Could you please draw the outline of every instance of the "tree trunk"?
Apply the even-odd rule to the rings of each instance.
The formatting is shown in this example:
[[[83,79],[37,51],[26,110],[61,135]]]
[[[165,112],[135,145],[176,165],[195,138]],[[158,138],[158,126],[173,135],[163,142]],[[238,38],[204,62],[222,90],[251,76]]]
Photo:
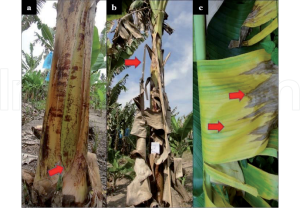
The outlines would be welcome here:
[[[62,191],[63,195],[73,198],[75,203],[83,203],[87,196],[87,147],[89,116],[90,71],[92,42],[96,5],[96,0],[74,0],[70,1],[58,0],[55,43],[47,101],[46,105],[38,163],[34,182],[34,186],[43,201],[48,200],[55,189],[55,185],[58,179],[58,175],[50,177],[47,171],[58,165],[63,166],[63,184]]]
[[[151,36],[152,36],[152,44],[151,65],[150,70],[151,74],[151,78],[153,82],[153,86],[151,86],[150,93],[152,95],[158,93],[160,98],[160,108],[157,104],[155,100],[151,95],[150,97],[150,107],[153,112],[157,112],[161,110],[163,116],[164,124],[164,137],[165,141],[166,149],[169,149],[168,146],[169,145],[167,131],[168,127],[166,121],[166,114],[168,103],[165,103],[165,93],[163,80],[164,74],[162,44],[163,22],[164,24],[165,11],[168,0],[164,1],[150,1],[150,4],[152,12],[151,23],[152,21],[153,28]],[[154,197],[161,206],[163,201],[163,200],[167,198],[163,196],[164,192],[164,188],[168,189],[169,195],[167,200],[172,208],[171,191],[170,186],[171,184],[169,167],[170,163],[169,158],[167,158],[167,161],[162,163],[158,165],[154,164],[154,173],[156,184],[157,189],[154,193]],[[164,178],[164,170],[168,170],[169,178]],[[165,151],[163,147],[161,147],[161,152]],[[165,183],[170,187],[164,187]],[[166,183],[165,179],[170,181]],[[150,135],[152,135],[152,131]],[[164,166],[167,165],[167,167]]]

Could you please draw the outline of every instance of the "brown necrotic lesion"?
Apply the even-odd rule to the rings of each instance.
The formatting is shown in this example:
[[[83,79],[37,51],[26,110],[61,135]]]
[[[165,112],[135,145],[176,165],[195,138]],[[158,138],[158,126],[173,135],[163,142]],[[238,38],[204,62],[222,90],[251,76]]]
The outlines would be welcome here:
[[[252,122],[259,117],[263,116],[267,114],[272,118],[263,125],[257,128],[250,133],[256,135],[260,136],[254,140],[263,140],[269,137],[270,131],[278,126],[278,67],[272,61],[268,61],[259,64],[258,66],[248,71],[243,73],[242,75],[258,75],[263,74],[270,75],[270,77],[248,93],[247,95],[250,99],[248,104],[247,104],[246,108],[258,108],[243,118],[242,119],[252,118]]]

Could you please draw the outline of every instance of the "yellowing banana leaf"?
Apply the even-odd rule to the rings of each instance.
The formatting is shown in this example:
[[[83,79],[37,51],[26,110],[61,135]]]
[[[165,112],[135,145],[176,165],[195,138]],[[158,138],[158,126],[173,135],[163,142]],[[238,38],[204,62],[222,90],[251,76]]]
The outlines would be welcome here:
[[[217,170],[204,163],[204,169],[207,174],[211,177],[220,182],[227,185],[252,194],[252,195],[257,196],[258,194],[257,189],[249,185],[245,184],[237,179],[228,175]]]
[[[261,153],[266,147],[268,143],[269,132],[277,122],[278,109],[278,67],[273,64],[270,60],[271,56],[262,49],[234,57],[219,60],[197,61],[199,91],[200,111],[203,159],[206,163],[215,164],[231,162],[253,157]],[[208,130],[208,123],[218,123],[219,120],[224,125],[224,129],[218,133],[218,131]],[[229,99],[229,93],[238,92],[240,89],[245,95],[241,101]]]
[[[257,27],[264,24],[277,17],[277,12],[278,14],[277,7],[277,1],[271,0],[267,1],[269,0],[262,1],[260,0],[256,0],[252,11],[248,16],[243,25],[243,26],[250,27]]]
[[[244,178],[242,170],[239,165],[237,161],[234,162],[218,164],[211,164],[210,166],[215,169],[219,171],[237,179],[241,182],[244,183]],[[221,184],[222,184],[221,182],[216,180],[213,177],[210,179],[212,183]]]
[[[242,167],[246,183],[253,187],[257,188],[258,194],[259,196],[265,199],[271,200],[272,199],[278,200],[278,175],[276,175],[270,174],[257,168],[250,164],[248,164],[247,167]]]
[[[242,42],[242,46],[250,46],[255,44],[262,40],[270,34],[276,29],[278,28],[278,20],[277,18],[273,20],[267,27],[250,39]]]

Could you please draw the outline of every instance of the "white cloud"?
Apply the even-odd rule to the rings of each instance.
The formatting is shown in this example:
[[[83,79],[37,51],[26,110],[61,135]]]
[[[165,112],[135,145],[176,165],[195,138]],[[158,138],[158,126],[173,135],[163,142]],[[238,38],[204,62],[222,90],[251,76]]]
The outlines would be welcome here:
[[[186,11],[182,11],[175,19],[169,22],[169,24],[172,28],[176,30],[176,29],[180,29],[181,30],[187,28],[191,28],[192,26],[193,21],[192,16],[193,18],[192,13]]]
[[[165,82],[166,86],[170,84],[171,82],[176,80],[179,79],[181,80],[187,76],[192,76],[192,68],[193,54],[193,50],[191,44],[191,43],[186,41],[186,43],[182,45],[182,50],[180,47],[179,50],[180,52],[177,54],[181,57],[175,61],[171,61],[171,56],[169,60],[170,64],[167,63],[165,67]]]
[[[95,25],[98,29],[99,33],[100,36],[101,31],[104,29],[106,21],[106,1],[99,1],[97,5],[97,10],[95,20]]]

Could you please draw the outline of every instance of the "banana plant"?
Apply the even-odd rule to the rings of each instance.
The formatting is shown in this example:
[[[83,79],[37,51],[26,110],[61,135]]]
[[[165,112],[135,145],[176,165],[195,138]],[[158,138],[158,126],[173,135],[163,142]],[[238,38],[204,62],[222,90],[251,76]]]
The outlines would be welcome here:
[[[41,20],[38,20],[37,23],[38,30],[39,28],[41,32],[41,36],[39,33],[35,32],[36,39],[35,39],[34,43],[40,43],[45,49],[49,53],[51,50],[53,53],[54,47],[55,32],[54,28],[50,28],[47,24],[42,23]]]
[[[95,25],[93,35],[93,41],[91,59],[91,74],[90,83],[91,93],[90,91],[91,102],[92,106],[96,109],[100,109],[101,110],[106,108],[106,94],[107,84],[105,74],[101,73],[101,69],[106,68],[106,63],[105,58],[106,54],[106,50],[104,50],[106,46],[105,42],[106,28],[103,29],[101,33],[101,37],[99,37],[98,30],[98,29]]]
[[[35,44],[34,43],[30,43],[30,52],[29,54],[25,52],[22,49],[22,54],[24,58],[23,60],[22,58],[22,74],[25,74],[27,72],[31,72],[35,70],[37,68],[41,61],[43,57],[43,52],[38,56],[34,56],[33,53]]]
[[[193,114],[191,113],[184,117],[178,119],[174,116],[171,117],[171,122],[172,132],[170,135],[170,143],[171,149],[175,156],[178,157],[182,158],[183,153],[188,150],[191,146],[192,141],[189,135],[191,133],[193,124]]]
[[[124,178],[128,178],[131,180],[133,180],[134,176],[134,172],[132,167],[133,163],[133,160],[128,157],[126,158],[122,157],[122,156],[119,151],[117,151],[112,148],[110,148],[108,152],[108,160],[111,165],[108,169],[109,176],[112,178],[112,186],[113,190],[116,190],[117,186],[116,187],[117,180]]]
[[[150,108],[145,110],[144,107],[144,88],[142,87],[144,78],[144,71],[141,79],[140,90],[140,95],[134,99],[138,108],[131,133],[133,135],[137,136],[137,142],[136,149],[131,154],[135,159],[135,166],[140,167],[140,171],[136,170],[136,177],[127,188],[127,204],[136,206],[144,203],[153,206],[159,205],[172,207],[171,186],[171,178],[175,175],[170,168],[171,164],[170,157],[171,150],[169,142],[169,137],[171,126],[170,122],[171,118],[171,110],[169,106],[167,95],[164,86],[164,65],[168,57],[164,60],[162,49],[162,35],[164,30],[170,34],[174,31],[164,22],[167,16],[165,12],[168,1],[147,1],[145,5],[140,3],[140,8],[135,10],[138,11],[149,8],[150,12],[145,15],[140,16],[139,20],[148,19],[147,24],[143,24],[142,20],[140,25],[148,25],[152,39],[152,48],[146,45],[145,50],[147,49],[151,60],[150,72],[151,76],[147,79],[150,83]],[[146,156],[146,128],[143,124],[144,120],[147,120],[147,125],[151,128],[150,133],[151,142],[159,142],[161,151],[160,154],[150,154]],[[141,192],[141,196],[137,199],[130,193],[136,191]],[[156,188],[150,189],[149,178],[150,176],[155,178],[151,182],[151,186]],[[150,168],[145,164],[150,163]],[[176,181],[174,177],[172,181]],[[158,130],[164,130],[161,132]]]
[[[42,71],[28,71],[22,78],[22,93],[24,101],[27,102],[28,100],[35,101],[43,100],[45,97],[46,91],[44,81],[44,77],[41,72]]]
[[[127,205],[142,206],[172,206],[171,187],[175,182],[175,175],[174,171],[171,167],[172,162],[170,157],[171,149],[169,142],[169,135],[171,132],[171,111],[165,91],[164,86],[164,66],[169,56],[164,57],[162,47],[162,40],[163,30],[172,35],[173,29],[166,24],[167,15],[165,11],[168,1],[138,1],[123,1],[122,6],[123,11],[122,15],[118,15],[108,16],[109,20],[117,19],[117,24],[114,37],[112,43],[108,43],[108,79],[111,79],[125,69],[124,64],[124,60],[130,57],[136,49],[148,36],[148,31],[150,31],[152,39],[152,47],[145,45],[145,50],[147,49],[151,60],[150,77],[147,79],[150,84],[150,109],[144,109],[144,102],[143,98],[145,90],[142,86],[144,78],[143,74],[140,86],[140,95],[134,99],[138,109],[136,112],[131,134],[137,137],[136,149],[130,154],[135,160],[136,173],[136,177],[127,188]],[[147,125],[151,127],[150,138],[152,142],[160,142],[161,153],[157,155],[150,153],[147,157],[146,145],[147,130],[143,123],[145,118],[147,121]],[[158,119],[157,122],[148,123],[152,119]],[[139,192],[139,198],[131,193]],[[151,181],[151,188],[150,186],[150,178],[154,177]]]
[[[69,17],[66,19],[57,17],[55,41],[49,86],[44,119],[37,167],[33,187],[38,195],[39,201],[44,203],[53,197],[54,190],[59,178],[57,175],[50,177],[47,171],[58,165],[63,166],[62,179],[63,177],[62,192],[62,196],[67,196],[63,202],[63,207],[72,204],[79,206],[83,205],[88,195],[88,189],[87,184],[89,179],[93,187],[94,193],[100,200],[102,195],[100,177],[98,167],[95,169],[95,162],[96,157],[87,153],[87,148],[89,112],[90,90],[91,51],[92,45],[96,6],[96,0],[86,1],[75,0],[73,1],[68,1],[58,0],[58,17]]]
[[[206,47],[207,56],[201,58],[197,57],[194,64],[197,74],[197,79],[193,86],[197,88],[196,98],[199,112],[197,116],[199,122],[193,130],[199,132],[198,136],[193,138],[195,142],[200,140],[201,148],[199,152],[193,151],[201,159],[194,163],[194,183],[202,180],[202,186],[194,186],[194,206],[217,207],[269,207],[278,206],[278,144],[278,67],[268,50],[262,42],[274,40],[274,31],[278,28],[277,13],[277,1],[225,1],[208,25],[206,41],[201,45],[197,44],[200,38],[195,32],[196,57]],[[240,99],[230,99],[229,93],[240,91],[244,94]],[[223,129],[213,130],[208,128],[209,124],[221,122]],[[205,27],[194,21],[194,30],[201,30],[204,35]],[[232,8],[239,8],[230,12]]]

